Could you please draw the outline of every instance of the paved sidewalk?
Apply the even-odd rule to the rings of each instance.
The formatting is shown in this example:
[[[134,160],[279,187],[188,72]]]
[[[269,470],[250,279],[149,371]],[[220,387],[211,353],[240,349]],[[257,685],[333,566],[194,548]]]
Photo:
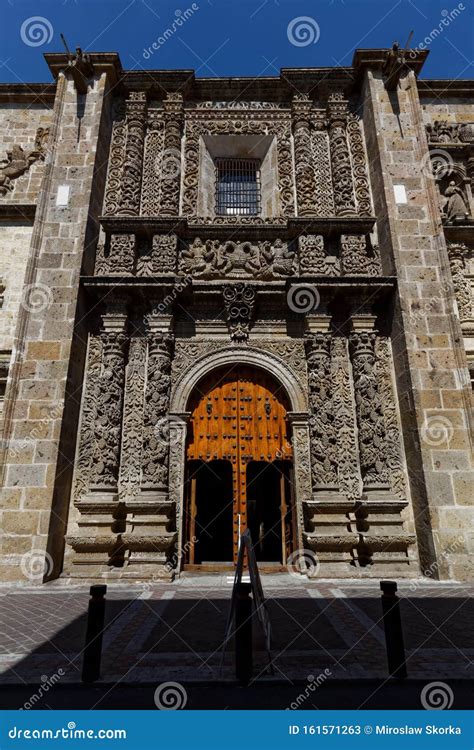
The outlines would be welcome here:
[[[175,582],[146,585],[108,584],[101,683],[160,683],[172,680],[188,684],[224,682],[230,684],[234,681],[233,654],[230,648],[221,670],[221,652],[232,585],[225,575],[188,575]],[[304,682],[325,672],[330,680],[382,680],[387,677],[385,646],[378,581],[344,581],[312,580],[282,574],[262,576],[272,624],[274,678],[265,674],[266,659],[260,634],[255,637],[256,654],[255,673],[257,680]],[[0,587],[0,684],[38,685],[59,673],[62,684],[80,682],[89,586],[56,581],[41,587]],[[474,652],[473,607],[474,586],[407,580],[399,585],[409,678],[423,680],[465,680],[471,678]]]

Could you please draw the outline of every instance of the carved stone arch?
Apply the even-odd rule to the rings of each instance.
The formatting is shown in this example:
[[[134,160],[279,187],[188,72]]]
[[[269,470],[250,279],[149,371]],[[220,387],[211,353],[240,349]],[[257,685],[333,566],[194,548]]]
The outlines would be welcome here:
[[[182,374],[173,386],[170,405],[170,413],[180,414],[186,411],[190,396],[193,390],[202,378],[213,370],[226,365],[238,364],[253,366],[267,371],[275,377],[285,389],[290,400],[292,411],[300,413],[308,410],[307,396],[305,389],[298,376],[287,364],[284,360],[273,354],[248,347],[233,347],[227,346],[218,351],[205,354],[194,363],[193,367]]]

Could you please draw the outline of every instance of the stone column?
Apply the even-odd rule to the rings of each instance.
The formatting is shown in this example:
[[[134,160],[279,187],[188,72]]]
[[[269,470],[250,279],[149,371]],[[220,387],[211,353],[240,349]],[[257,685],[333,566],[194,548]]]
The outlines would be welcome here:
[[[333,384],[332,408],[335,426],[337,446],[337,467],[339,490],[346,499],[353,502],[358,500],[362,493],[362,485],[359,462],[359,453],[356,436],[356,424],[348,348],[347,336],[333,336],[332,343],[331,360]]]
[[[143,158],[146,124],[146,94],[142,92],[130,92],[126,105],[127,136],[126,140],[124,168],[122,177],[120,214],[125,215],[139,215],[140,211],[141,188],[143,168]]]
[[[356,215],[356,209],[351,162],[347,137],[348,104],[341,94],[331,94],[328,101],[327,110],[333,187],[336,215],[343,217],[351,217]]]
[[[191,412],[169,414],[170,426],[170,458],[169,481],[169,497],[173,513],[176,519],[177,533],[177,548],[175,552],[175,568],[178,573],[181,569],[185,545],[184,534],[184,500],[187,429]]]
[[[181,163],[181,147],[183,120],[183,96],[178,93],[169,93],[163,103],[165,128],[164,139],[164,147],[161,165],[162,170],[160,212],[162,215],[175,216],[179,215],[180,203]]]
[[[294,412],[288,412],[287,415],[291,428],[293,452],[294,478],[294,500],[296,508],[296,523],[297,525],[296,534],[298,550],[304,550],[303,534],[304,530],[304,505],[311,502],[312,493],[310,445],[308,419],[308,415],[304,413]]]
[[[142,451],[144,416],[144,401],[146,354],[146,339],[141,336],[135,336],[130,339],[128,362],[126,369],[120,463],[119,486],[119,499],[123,502],[129,502],[138,497],[140,490],[142,459]]]
[[[293,97],[292,109],[296,183],[297,201],[297,212],[299,216],[315,215],[316,211],[315,204],[316,197],[315,190],[315,176],[311,143],[311,112],[312,104],[307,95],[298,94]]]

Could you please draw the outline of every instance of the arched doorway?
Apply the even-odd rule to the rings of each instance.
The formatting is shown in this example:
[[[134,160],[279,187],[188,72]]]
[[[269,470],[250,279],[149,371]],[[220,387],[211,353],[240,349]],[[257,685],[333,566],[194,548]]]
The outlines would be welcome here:
[[[187,565],[215,566],[236,563],[239,536],[246,528],[250,529],[258,560],[273,566],[283,565],[294,547],[295,523],[292,493],[292,453],[287,416],[290,406],[286,392],[279,382],[264,370],[249,366],[234,365],[211,372],[198,383],[190,397],[188,409],[191,414],[186,445],[185,544]]]

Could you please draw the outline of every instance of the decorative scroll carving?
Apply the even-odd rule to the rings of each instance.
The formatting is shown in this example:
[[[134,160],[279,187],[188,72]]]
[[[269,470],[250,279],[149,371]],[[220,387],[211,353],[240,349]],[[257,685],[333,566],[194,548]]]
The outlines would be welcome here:
[[[134,269],[136,252],[136,239],[134,234],[112,234],[110,240],[109,256],[102,260],[100,264],[104,273],[111,275],[131,275]]]
[[[84,497],[89,490],[92,459],[95,447],[95,427],[98,403],[98,397],[102,358],[102,340],[100,336],[90,334],[86,369],[78,451],[76,461],[75,474],[74,497],[75,502]]]
[[[161,166],[162,170],[161,179],[160,211],[162,215],[179,215],[181,167],[181,145],[183,118],[183,96],[178,93],[169,93],[163,103],[163,114],[165,126],[163,160]]]
[[[120,213],[124,215],[138,215],[140,208],[141,184],[142,180],[143,158],[146,118],[146,94],[142,92],[131,92],[126,102],[127,133],[124,168],[122,173],[121,202]]]
[[[295,252],[288,244],[279,239],[275,240],[273,244],[268,241],[263,241],[256,243],[237,241],[229,241],[222,243],[218,240],[208,240],[204,243],[200,238],[196,238],[181,254],[180,268],[181,272],[204,278],[227,277],[231,276],[238,277],[269,278],[290,275],[294,273],[295,259]]]
[[[309,399],[310,411],[309,426],[313,489],[319,489],[323,487],[334,487],[337,483],[337,465],[335,459],[335,449],[336,445],[334,417],[331,400],[331,333],[319,333],[307,337],[305,341],[308,366]]]
[[[121,203],[121,197],[122,177],[125,160],[125,154],[127,133],[126,116],[126,105],[122,98],[114,102],[114,108],[112,132],[106,190],[105,189],[104,215],[112,215],[118,213]]]
[[[361,472],[365,489],[373,486],[388,485],[388,480],[386,460],[386,439],[383,415],[382,403],[375,372],[375,350],[376,332],[361,331],[350,335],[350,350],[352,359],[359,444]]]
[[[474,143],[474,123],[453,123],[438,120],[433,123],[426,126],[427,137],[430,143]]]
[[[127,337],[122,333],[114,331],[106,331],[101,334],[102,344],[102,366],[97,385],[97,398],[96,417],[94,425],[94,444],[92,454],[91,477],[91,489],[115,489],[117,485],[119,462],[124,383],[124,350]]]
[[[312,103],[306,94],[296,94],[293,98],[293,128],[295,159],[295,165],[297,200],[298,215],[302,216],[315,214],[315,177],[311,146],[311,113]]]
[[[375,276],[381,274],[381,269],[380,262],[377,250],[372,246],[368,247],[367,238],[363,235],[341,235],[341,265],[343,275],[360,275]]]
[[[466,277],[466,259],[469,255],[469,248],[463,243],[448,243],[447,248],[453,282],[454,290],[460,321],[471,321],[474,314],[470,280]]]
[[[157,234],[153,236],[152,247],[146,246],[145,251],[138,257],[137,266],[137,276],[154,276],[176,272],[177,257],[178,239],[176,235],[172,233],[170,234]]]
[[[360,125],[358,117],[353,113],[349,113],[347,127],[347,131],[352,162],[353,177],[357,207],[357,214],[360,216],[371,216],[372,212],[371,206],[369,182],[367,173],[366,162],[366,157]]]
[[[299,257],[300,271],[301,275],[319,275],[338,276],[340,273],[340,265],[339,258],[326,255],[324,240],[323,236],[317,235],[301,235],[298,240],[299,246]]]
[[[348,115],[347,106],[347,101],[336,94],[332,94],[329,99],[327,108],[332,175],[336,215],[344,217],[354,216],[356,214],[352,175],[352,170],[346,132]]]
[[[392,360],[390,343],[388,337],[377,337],[376,344],[376,373],[379,391],[383,396],[383,415],[385,430],[385,437],[387,465],[391,490],[402,499],[406,499],[406,488],[405,473],[402,460],[400,426],[396,406],[391,367]]]
[[[297,522],[297,534],[298,548],[303,549],[304,514],[303,510],[304,504],[311,500],[312,492],[311,460],[309,442],[309,433],[307,421],[307,415],[300,415],[293,412],[288,415],[292,429],[292,441],[295,475],[294,473]]]
[[[145,366],[146,360],[146,340],[142,337],[133,337],[130,341],[128,363],[125,376],[125,389],[123,415],[119,484],[119,492],[120,500],[130,500],[137,496],[140,490],[142,451],[144,409]]]
[[[332,408],[337,444],[337,472],[340,492],[350,500],[356,500],[360,498],[361,492],[361,479],[359,469],[359,455],[355,437],[355,423],[354,404],[351,386],[351,377],[346,337],[332,337],[331,364],[333,385]]]
[[[315,181],[315,195],[314,214],[319,217],[329,217],[335,215],[334,197],[332,187],[331,167],[329,145],[328,131],[321,121],[319,121],[319,127],[312,132],[312,155],[314,166],[314,170],[317,177]]]
[[[148,110],[148,124],[144,150],[142,195],[141,204],[141,214],[145,216],[158,216],[160,209],[160,176],[161,158],[164,146],[164,123],[162,110]]]
[[[29,170],[32,164],[38,161],[44,161],[46,153],[46,145],[49,134],[49,129],[38,128],[36,134],[33,150],[25,152],[21,146],[14,144],[11,149],[7,153],[7,159],[0,163],[0,195],[5,195],[14,189],[14,180]]]
[[[168,415],[171,380],[170,374],[173,343],[173,337],[168,334],[153,332],[149,334],[148,347],[147,379],[145,393],[145,415],[144,420],[142,488],[165,491],[168,478],[169,446],[169,422]]]
[[[241,283],[224,286],[223,295],[227,321],[231,339],[236,342],[241,342],[247,340],[249,335],[250,325],[253,316],[256,300],[256,291],[254,287]]]

